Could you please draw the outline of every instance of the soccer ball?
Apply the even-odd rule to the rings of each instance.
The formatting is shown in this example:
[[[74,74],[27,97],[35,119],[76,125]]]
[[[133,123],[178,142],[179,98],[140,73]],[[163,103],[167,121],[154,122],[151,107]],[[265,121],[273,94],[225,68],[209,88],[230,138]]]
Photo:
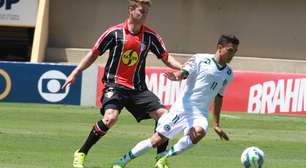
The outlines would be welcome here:
[[[262,168],[262,167],[264,160],[264,152],[260,149],[254,146],[250,147],[249,147],[244,150],[241,156],[241,162],[244,167],[245,168]]]

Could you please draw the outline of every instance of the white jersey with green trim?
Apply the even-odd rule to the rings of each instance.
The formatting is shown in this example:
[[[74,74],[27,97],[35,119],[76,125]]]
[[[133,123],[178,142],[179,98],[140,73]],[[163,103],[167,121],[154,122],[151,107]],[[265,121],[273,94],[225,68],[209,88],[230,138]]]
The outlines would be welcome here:
[[[211,54],[195,54],[189,63],[183,66],[183,70],[187,71],[189,74],[186,80],[186,84],[183,92],[177,99],[173,106],[171,107],[170,111],[181,113],[202,113],[206,117],[208,117],[208,111],[209,105],[212,99],[218,94],[223,96],[224,90],[227,85],[232,81],[233,77],[233,72],[231,68],[227,65],[222,67],[217,63],[215,59],[215,55]]]

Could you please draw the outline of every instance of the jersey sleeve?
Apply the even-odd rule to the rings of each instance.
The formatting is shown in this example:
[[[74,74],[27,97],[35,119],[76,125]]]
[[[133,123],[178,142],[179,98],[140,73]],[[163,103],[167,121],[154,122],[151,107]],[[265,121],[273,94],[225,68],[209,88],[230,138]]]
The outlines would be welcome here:
[[[195,55],[191,57],[184,65],[182,69],[188,72],[188,74],[192,74],[191,73],[196,71],[197,64],[197,60],[196,55]]]
[[[159,59],[163,57],[168,57],[169,54],[165,46],[163,39],[156,33],[154,33],[153,35],[152,33],[151,40],[150,49]]]
[[[97,55],[101,55],[107,50],[112,47],[115,43],[115,39],[113,31],[110,31],[108,30],[104,32],[99,38],[96,42],[93,48],[91,49],[93,53],[95,53]]]
[[[225,79],[224,83],[223,81],[223,86],[222,87],[219,91],[218,94],[222,96],[224,96],[224,92],[227,86],[232,82],[233,78],[233,73],[231,69],[229,68],[227,71],[227,75],[229,75],[229,77]]]

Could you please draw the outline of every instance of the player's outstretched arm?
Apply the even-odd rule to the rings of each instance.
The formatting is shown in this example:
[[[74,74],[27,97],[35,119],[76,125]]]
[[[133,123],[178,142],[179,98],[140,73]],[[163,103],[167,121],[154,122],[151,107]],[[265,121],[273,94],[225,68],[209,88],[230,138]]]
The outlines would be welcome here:
[[[170,80],[175,81],[177,81],[182,80],[181,75],[182,77],[181,71],[177,71],[173,72],[167,72],[163,75]]]
[[[219,95],[218,94],[215,98],[214,103],[213,115],[213,119],[214,131],[217,133],[221,140],[225,140],[228,141],[229,139],[229,138],[225,131],[220,127],[220,115],[223,101],[223,97]]]
[[[183,65],[179,62],[171,55],[170,54],[166,57],[163,57],[162,60],[165,65],[173,69],[179,70],[182,69]]]
[[[75,82],[76,78],[81,72],[87,68],[97,59],[98,55],[94,54],[91,50],[81,61],[77,67],[73,70],[66,80],[63,86],[62,85],[62,89],[64,89],[68,86],[69,86]]]
[[[170,80],[175,81],[179,81],[187,78],[189,74],[189,72],[183,69],[182,70],[173,72],[167,72],[163,75]]]

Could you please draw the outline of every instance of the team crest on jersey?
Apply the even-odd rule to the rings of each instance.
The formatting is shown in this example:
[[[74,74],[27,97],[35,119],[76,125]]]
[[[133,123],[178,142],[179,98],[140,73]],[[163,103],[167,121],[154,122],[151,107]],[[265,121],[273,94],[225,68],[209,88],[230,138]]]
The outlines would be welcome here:
[[[130,67],[131,66],[135,65],[137,63],[138,59],[138,55],[136,51],[132,50],[128,50],[126,51],[125,51],[122,58],[122,62],[126,65]]]
[[[206,64],[210,64],[211,60],[207,58],[206,57],[204,63]]]
[[[141,43],[141,44],[140,48],[141,46],[140,50],[141,52],[145,50],[146,46],[144,43]]]
[[[105,95],[107,98],[111,98],[114,94],[114,92],[112,91],[108,91],[110,92],[105,93]]]

